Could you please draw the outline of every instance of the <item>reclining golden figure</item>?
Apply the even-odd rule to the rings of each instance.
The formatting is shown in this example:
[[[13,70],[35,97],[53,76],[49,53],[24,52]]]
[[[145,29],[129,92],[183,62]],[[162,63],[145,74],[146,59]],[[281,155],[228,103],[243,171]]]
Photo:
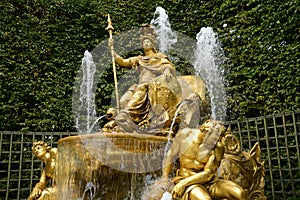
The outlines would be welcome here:
[[[173,179],[175,185],[172,191],[172,195],[173,199],[192,200],[224,199],[245,200],[246,198],[246,193],[242,187],[233,181],[223,179],[218,177],[217,172],[224,155],[225,150],[221,140],[225,135],[226,131],[225,127],[218,122],[209,120],[204,123],[199,129],[191,129],[187,128],[179,131],[175,137],[172,145],[168,152],[164,161],[161,181],[167,184],[170,173],[174,164],[175,159],[179,156],[180,168],[177,170],[176,175]]]

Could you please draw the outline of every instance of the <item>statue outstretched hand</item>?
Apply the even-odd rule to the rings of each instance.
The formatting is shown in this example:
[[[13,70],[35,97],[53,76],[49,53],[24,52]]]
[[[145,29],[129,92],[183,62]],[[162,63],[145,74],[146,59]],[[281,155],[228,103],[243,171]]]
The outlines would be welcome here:
[[[178,183],[173,187],[172,192],[172,197],[175,199],[182,196],[185,190],[185,188],[184,184],[183,184],[180,182]]]

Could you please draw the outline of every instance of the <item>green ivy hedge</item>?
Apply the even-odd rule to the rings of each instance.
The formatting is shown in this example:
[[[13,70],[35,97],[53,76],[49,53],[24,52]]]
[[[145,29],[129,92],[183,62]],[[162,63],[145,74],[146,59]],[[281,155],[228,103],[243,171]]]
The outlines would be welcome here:
[[[299,32],[299,1],[295,0],[286,1],[264,0],[227,1],[221,0],[195,1],[171,0],[152,1],[124,0],[97,1],[91,0],[1,0],[0,8],[0,130],[45,131],[75,131],[72,113],[72,96],[74,80],[77,74],[85,50],[91,50],[108,37],[105,28],[107,24],[107,13],[111,14],[116,34],[129,30],[151,20],[156,7],[161,6],[167,10],[172,25],[172,29],[194,38],[199,31],[201,27],[210,26],[218,33],[227,57],[226,70],[226,79],[228,83],[228,119],[232,119],[262,115],[300,108],[300,103]],[[103,114],[109,105],[113,88],[113,77],[111,71],[105,71],[97,89],[97,110],[99,114]],[[123,70],[119,70],[118,75],[122,74]]]

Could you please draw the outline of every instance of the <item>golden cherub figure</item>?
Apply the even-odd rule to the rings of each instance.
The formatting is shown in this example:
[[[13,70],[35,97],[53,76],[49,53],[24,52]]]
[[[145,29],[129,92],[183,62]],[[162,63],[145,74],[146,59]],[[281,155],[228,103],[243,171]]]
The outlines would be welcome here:
[[[46,188],[47,184],[48,184],[49,180],[53,180],[55,171],[56,158],[57,152],[57,148],[52,148],[42,141],[38,141],[33,143],[32,150],[33,154],[39,159],[43,161],[45,163],[45,167],[43,168],[40,180],[35,186],[32,191],[29,197],[28,196],[28,200],[37,200],[35,199],[41,200],[46,199],[50,199],[50,195],[52,200],[53,199],[52,195],[54,191],[54,187],[48,188]]]

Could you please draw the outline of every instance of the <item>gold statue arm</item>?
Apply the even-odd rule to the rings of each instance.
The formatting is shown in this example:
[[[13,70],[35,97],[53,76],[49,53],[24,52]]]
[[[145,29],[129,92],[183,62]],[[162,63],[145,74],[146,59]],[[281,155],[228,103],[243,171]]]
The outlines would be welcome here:
[[[164,65],[168,65],[168,67],[174,69],[175,71],[175,67],[168,58],[162,58],[161,63]]]
[[[224,148],[221,142],[218,142],[215,147],[215,148],[212,152],[212,153],[208,159],[207,163],[205,164],[204,169],[203,171],[193,175],[189,177],[184,179],[185,180],[180,181],[179,186],[184,188],[190,185],[195,184],[203,184],[210,181],[213,178],[217,171],[220,165],[222,159],[224,155]]]
[[[199,172],[191,176],[181,180],[173,187],[172,192],[172,197],[176,199],[177,197],[181,197],[188,186],[196,184],[204,184],[211,181],[214,176],[214,174],[211,170],[210,166],[212,166],[216,157],[214,156],[216,155],[211,155],[209,158],[207,163],[204,168],[204,171]]]
[[[132,68],[130,67],[136,66],[138,61],[138,57],[133,57],[126,59],[122,58],[121,56],[117,54],[113,47],[114,40],[111,38],[109,38],[108,41],[108,47],[111,52],[112,56],[113,57],[115,62],[121,67]]]
[[[31,193],[29,197],[28,196],[28,200],[31,200],[38,199],[41,195],[44,189],[45,189],[48,182],[48,180],[46,176],[46,171],[47,170],[43,169],[40,179],[40,181],[36,184]]]
[[[197,184],[203,184],[209,182],[213,177],[215,173],[211,170],[210,165],[211,167],[213,162],[214,163],[215,156],[213,155],[211,155],[209,159],[209,160],[205,166],[204,171],[202,171],[184,179],[179,182],[176,186],[179,188],[185,188],[190,185]]]
[[[171,73],[172,75],[176,75],[176,71],[175,67],[170,61],[168,58],[162,58],[161,62],[162,64],[165,68],[165,69],[164,71],[168,73]]]
[[[167,179],[174,165],[174,162],[177,155],[179,155],[180,151],[180,142],[186,138],[188,136],[189,132],[187,131],[181,130],[183,131],[178,132],[174,139],[170,149],[169,149],[163,162],[162,177],[162,179]]]
[[[45,189],[47,184],[48,184],[48,179],[46,175],[46,169],[43,169],[40,179],[39,183],[37,183],[35,187],[37,187],[43,190]]]
[[[131,68],[132,67],[137,65],[137,57],[134,57],[126,59],[123,58],[116,53],[114,51],[115,55],[115,60],[117,64],[121,67]]]

